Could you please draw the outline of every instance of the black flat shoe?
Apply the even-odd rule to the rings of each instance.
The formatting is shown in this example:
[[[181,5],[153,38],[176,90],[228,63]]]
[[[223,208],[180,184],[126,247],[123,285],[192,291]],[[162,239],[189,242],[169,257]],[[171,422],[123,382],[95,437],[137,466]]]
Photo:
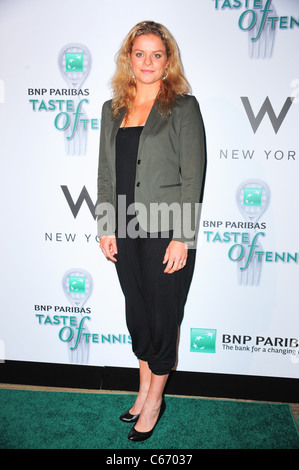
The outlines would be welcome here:
[[[163,397],[163,399],[158,418],[156,423],[154,427],[150,431],[146,432],[139,432],[134,428],[136,427],[132,427],[128,436],[128,439],[132,441],[137,442],[143,441],[150,438],[155,428],[162,416],[165,410],[166,406],[166,404]]]
[[[135,415],[130,414],[129,410],[128,410],[123,414],[121,415],[119,419],[123,422],[129,423],[133,423],[137,422],[138,418],[139,418],[139,414]]]

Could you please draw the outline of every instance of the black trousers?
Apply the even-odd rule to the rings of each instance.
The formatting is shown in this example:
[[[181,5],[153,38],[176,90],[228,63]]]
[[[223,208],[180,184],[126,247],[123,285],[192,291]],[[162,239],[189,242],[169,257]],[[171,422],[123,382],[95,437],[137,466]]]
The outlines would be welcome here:
[[[195,249],[189,249],[186,266],[173,274],[167,274],[163,272],[166,266],[162,263],[167,246],[171,240],[171,236],[152,238],[148,234],[147,238],[117,238],[117,244],[118,250],[116,267],[121,287],[125,297],[127,327],[132,339],[132,348],[137,358],[147,362],[152,372],[157,375],[169,374],[175,364],[177,355],[177,339],[179,326],[183,318],[184,308],[194,269],[195,259]]]

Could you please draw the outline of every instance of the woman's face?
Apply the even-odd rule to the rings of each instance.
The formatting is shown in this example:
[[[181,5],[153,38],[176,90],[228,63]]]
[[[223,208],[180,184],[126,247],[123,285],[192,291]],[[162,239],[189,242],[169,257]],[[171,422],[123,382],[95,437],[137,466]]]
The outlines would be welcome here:
[[[153,84],[160,81],[165,73],[165,70],[168,65],[168,60],[165,46],[161,38],[153,34],[140,35],[134,40],[131,53],[129,56],[132,72],[137,82],[144,84]]]

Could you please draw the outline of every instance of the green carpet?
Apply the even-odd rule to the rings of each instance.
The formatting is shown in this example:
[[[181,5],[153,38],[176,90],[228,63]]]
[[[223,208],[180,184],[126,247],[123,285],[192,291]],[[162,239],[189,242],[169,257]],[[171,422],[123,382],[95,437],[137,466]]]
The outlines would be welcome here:
[[[166,411],[150,439],[141,443],[132,443],[126,437],[132,425],[120,422],[118,416],[131,406],[134,399],[133,395],[60,392],[25,391],[0,389],[0,448],[5,449],[155,449],[299,449],[299,435],[288,404],[269,404],[216,400],[166,397]]]

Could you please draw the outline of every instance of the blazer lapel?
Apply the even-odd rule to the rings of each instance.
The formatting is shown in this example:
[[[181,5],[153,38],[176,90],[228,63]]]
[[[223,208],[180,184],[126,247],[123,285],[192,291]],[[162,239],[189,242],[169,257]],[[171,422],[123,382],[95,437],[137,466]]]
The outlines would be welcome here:
[[[140,137],[139,145],[138,150],[138,154],[139,154],[146,139],[152,133],[154,129],[164,118],[163,118],[154,104],[151,110],[146,122],[143,130]]]
[[[119,129],[125,115],[125,109],[121,109],[119,115],[116,119],[112,121],[112,125],[110,139],[110,144],[112,163],[113,174],[115,178],[116,177],[114,169],[115,169],[116,151],[116,135]]]
[[[138,150],[138,155],[146,139],[151,134],[154,129],[164,118],[163,118],[154,104],[151,110],[146,122],[143,130],[140,137],[139,145]],[[116,146],[116,135],[124,118],[126,110],[122,109],[119,115],[112,123],[111,133],[110,138],[110,144],[113,168],[115,168]]]

